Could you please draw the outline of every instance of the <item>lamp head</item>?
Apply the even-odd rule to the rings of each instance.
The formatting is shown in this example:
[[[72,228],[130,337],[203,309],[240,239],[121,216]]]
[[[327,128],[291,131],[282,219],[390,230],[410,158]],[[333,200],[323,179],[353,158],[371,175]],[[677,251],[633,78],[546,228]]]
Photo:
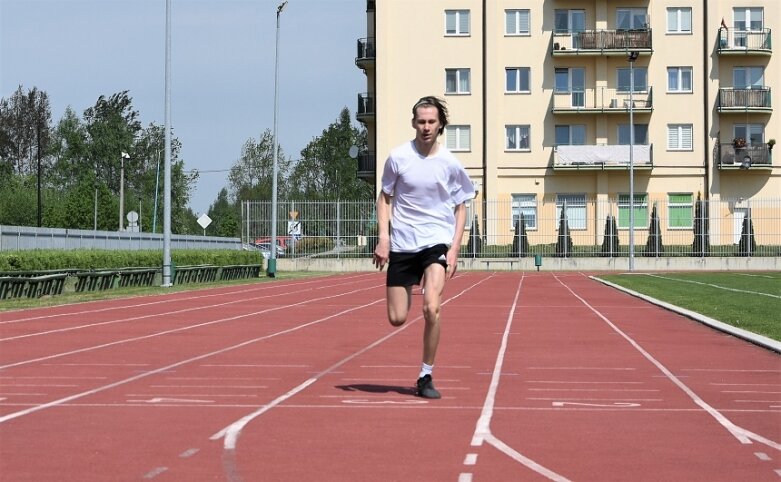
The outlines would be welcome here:
[[[129,159],[130,157],[131,156],[127,153],[123,151],[121,153],[121,157],[124,159]]]
[[[277,15],[281,14],[283,10],[287,3],[287,0],[283,1],[278,7]]]

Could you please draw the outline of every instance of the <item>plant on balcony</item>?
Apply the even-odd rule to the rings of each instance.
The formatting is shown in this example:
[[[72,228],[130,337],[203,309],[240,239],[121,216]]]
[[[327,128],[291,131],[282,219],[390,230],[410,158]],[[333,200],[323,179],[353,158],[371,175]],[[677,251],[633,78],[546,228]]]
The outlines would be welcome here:
[[[652,210],[648,236],[644,253],[644,256],[649,257],[660,257],[664,250],[659,219],[657,209],[657,204],[654,203]]]
[[[771,152],[776,142],[776,140],[774,139],[770,139],[767,143],[768,148]]]
[[[709,256],[710,249],[709,232],[708,205],[706,201],[702,201],[699,191],[695,207],[694,228],[694,239],[692,245],[692,255],[695,256],[705,257]]]
[[[606,257],[613,257],[617,255],[619,248],[618,230],[616,220],[614,216],[608,215],[606,220],[605,229],[601,250],[601,256]]]
[[[746,139],[743,137],[737,137],[733,139],[733,147],[737,149],[741,148],[745,148],[747,144]]]
[[[526,232],[525,221],[523,213],[521,213],[520,218],[517,222],[516,220],[511,257],[524,257],[528,256],[529,246],[528,236]]]

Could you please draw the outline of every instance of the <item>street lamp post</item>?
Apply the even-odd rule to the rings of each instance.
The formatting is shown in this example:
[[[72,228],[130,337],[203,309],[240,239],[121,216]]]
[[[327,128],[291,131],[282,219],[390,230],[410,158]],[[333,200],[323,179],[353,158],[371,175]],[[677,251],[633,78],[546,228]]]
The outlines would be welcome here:
[[[279,54],[280,22],[280,16],[287,2],[287,0],[278,5],[276,17],[275,69],[274,92],[273,140],[273,165],[272,188],[271,227],[271,240],[270,259],[268,260],[267,273],[268,277],[275,277],[276,269],[277,223],[277,192],[278,188],[277,184],[278,172],[278,144],[277,127],[278,105],[278,76]]]
[[[628,58],[630,66],[630,80],[629,103],[629,129],[630,133],[629,154],[629,247],[629,272],[634,271],[634,258],[635,254],[634,237],[634,173],[633,157],[634,143],[633,103],[634,77],[633,66],[638,57],[638,51],[631,51]]]
[[[119,214],[119,226],[118,230],[123,232],[124,228],[123,226],[124,208],[124,163],[125,159],[130,159],[130,155],[122,150],[121,155],[120,185]]]

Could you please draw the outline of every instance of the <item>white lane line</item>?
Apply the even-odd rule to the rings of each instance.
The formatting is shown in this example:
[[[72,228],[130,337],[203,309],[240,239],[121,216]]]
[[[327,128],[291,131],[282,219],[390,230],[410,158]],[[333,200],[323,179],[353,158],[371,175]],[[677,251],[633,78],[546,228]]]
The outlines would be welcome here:
[[[478,455],[474,453],[469,453],[471,454],[467,454],[463,463],[465,465],[475,465],[477,460]]]
[[[169,469],[166,467],[157,467],[143,476],[144,479],[152,479],[163,473]]]
[[[459,474],[458,482],[472,482],[473,478],[471,473],[463,473]]]
[[[494,447],[517,462],[546,477],[557,482],[569,482],[566,478],[544,467],[516,451],[492,435],[490,426],[495,406],[495,399],[499,384],[503,364],[513,320],[520,296],[521,290],[525,276],[522,275],[517,287],[515,295],[507,320],[506,325],[498,353],[489,387],[480,416],[477,422],[471,443],[472,446],[480,446],[485,442]]]
[[[287,310],[293,307],[323,300],[333,298],[349,295],[362,291],[371,290],[377,286],[370,286],[344,293],[306,300],[291,304],[273,307],[250,313],[246,313],[196,324],[163,331],[126,339],[111,342],[52,355],[17,362],[0,366],[0,370],[18,366],[62,357],[128,343],[157,337],[173,333],[191,330],[202,327],[256,316],[280,310]],[[346,313],[352,310],[346,310],[341,313]]]
[[[38,379],[51,379],[76,380],[98,380],[107,379],[107,377],[91,377],[83,376],[85,377],[69,376],[0,376],[0,379],[10,379],[23,380],[31,379],[29,380]]]
[[[70,388],[74,387],[78,387],[80,385],[68,384],[11,384],[3,383],[2,386],[3,388],[12,387],[46,387],[61,388],[66,387]]]
[[[693,402],[709,414],[716,420],[730,433],[743,444],[751,444],[752,440],[763,443],[769,446],[781,451],[781,444],[763,437],[735,424],[701,398],[690,388],[674,375],[671,371],[648,352],[636,341],[621,330],[603,314],[591,305],[583,298],[574,292],[572,289],[557,278],[559,282],[586,306],[621,336],[650,362],[666,375],[668,379],[690,397]]]
[[[776,295],[767,293],[748,290],[739,289],[718,285],[690,280],[685,280],[668,277],[647,273],[646,272],[646,276],[669,280],[678,282],[694,284],[712,287],[715,288],[734,292],[758,295],[781,299],[781,295]]]
[[[627,384],[638,385],[645,384],[645,382],[639,381],[554,381],[550,381],[544,380],[542,381],[524,381],[524,383],[530,383],[553,384],[613,384]]]
[[[191,448],[179,454],[180,459],[181,458],[188,458],[194,455],[200,451],[200,449],[196,448]]]
[[[772,460],[770,456],[769,457],[766,453],[760,452],[755,452],[755,456],[760,460],[764,461],[768,461]]]
[[[572,392],[659,392],[659,389],[616,389],[594,388],[527,388],[526,391],[554,391],[561,392],[559,391]]]
[[[581,366],[579,367],[526,367],[527,370],[596,370],[619,371],[633,371],[637,368],[627,367],[585,367]]]
[[[262,341],[300,330],[366,307],[379,303],[384,300],[377,300],[366,304],[350,308],[328,316],[273,333],[252,339],[227,347],[177,362],[151,371],[143,372],[125,379],[121,380],[83,392],[29,408],[25,410],[10,413],[0,417],[0,424],[38,411],[57,406],[94,394],[102,392],[153,375],[165,372],[174,368],[202,360]],[[240,315],[232,318],[240,318],[252,315]],[[300,302],[289,306],[299,305],[306,302]],[[116,342],[108,345],[118,344],[123,342]],[[287,307],[279,307],[274,309],[283,309]],[[84,349],[78,351],[88,351]]]
[[[150,385],[150,388],[224,388],[247,389],[261,389],[268,388],[267,386],[247,385]]]
[[[755,394],[780,394],[781,392],[777,391],[738,391],[722,390],[721,393],[734,393]]]

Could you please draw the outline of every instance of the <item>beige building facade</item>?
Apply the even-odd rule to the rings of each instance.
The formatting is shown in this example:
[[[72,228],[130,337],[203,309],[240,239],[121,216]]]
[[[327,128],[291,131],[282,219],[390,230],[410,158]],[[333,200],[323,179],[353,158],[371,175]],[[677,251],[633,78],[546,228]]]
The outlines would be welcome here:
[[[583,229],[592,232],[596,243],[611,205],[626,205],[633,191],[633,205],[691,205],[698,199],[733,202],[728,209],[740,209],[743,200],[781,198],[781,154],[771,152],[775,140],[781,138],[777,89],[781,86],[781,67],[770,34],[781,22],[781,1],[603,0],[580,1],[552,0],[368,0],[367,4],[367,37],[358,40],[357,66],[366,73],[366,91],[358,95],[357,117],[368,129],[368,149],[359,160],[359,175],[378,189],[384,161],[391,148],[412,138],[411,107],[419,97],[433,94],[447,100],[451,124],[441,139],[463,163],[479,190],[474,209],[488,235],[500,238],[511,235],[512,221],[524,210],[527,217],[555,219],[557,206],[582,206]],[[626,224],[625,213],[618,210],[619,225]]]

